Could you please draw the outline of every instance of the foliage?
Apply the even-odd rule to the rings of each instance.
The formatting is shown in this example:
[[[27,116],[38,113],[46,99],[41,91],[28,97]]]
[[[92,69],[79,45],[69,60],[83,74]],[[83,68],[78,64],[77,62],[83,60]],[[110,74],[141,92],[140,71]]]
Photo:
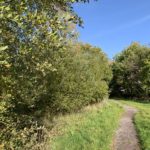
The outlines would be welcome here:
[[[43,0],[39,1],[31,0],[12,0],[14,1],[6,0],[0,0],[0,11],[1,12],[0,19],[0,31],[1,35],[0,40],[1,41],[0,46],[0,95],[1,100],[0,103],[1,117],[0,128],[2,133],[0,138],[1,142],[6,138],[7,138],[5,145],[9,146],[9,142],[16,143],[13,139],[17,139],[17,136],[21,133],[24,128],[31,128],[30,120],[36,120],[35,117],[40,116],[41,117],[44,112],[47,108],[47,104],[51,105],[52,98],[54,94],[53,89],[53,79],[56,73],[56,66],[54,66],[54,62],[56,58],[54,58],[54,52],[64,48],[63,46],[67,39],[74,35],[67,29],[70,24],[81,24],[81,19],[76,15],[70,4],[77,1],[67,0]],[[18,148],[17,144],[12,147]],[[7,136],[8,132],[11,136]]]
[[[150,97],[150,52],[150,48],[145,46],[142,46],[137,43],[132,43],[130,46],[118,55],[116,56],[112,66],[113,76],[114,74],[111,85],[112,95],[119,96],[119,95],[129,97],[146,98]]]
[[[43,126],[37,126],[37,124],[33,124],[32,122],[32,124],[29,128],[28,126],[22,129],[18,129],[21,127],[14,127],[17,125],[11,124],[1,132],[1,138],[3,139],[2,144],[3,142],[3,148],[7,150],[12,149],[19,150],[23,149],[28,150],[26,149],[37,150],[41,150],[46,149],[48,150],[48,133],[47,129]]]
[[[50,135],[51,139],[52,150],[59,150],[63,149],[68,150],[78,150],[76,149],[89,150],[89,149],[96,150],[98,149],[103,150],[107,150],[111,149],[111,146],[114,133],[118,126],[119,120],[123,111],[123,109],[116,104],[110,101],[111,102],[97,104],[89,106],[81,112],[59,117],[55,120],[56,125],[55,126],[52,130]]]
[[[136,107],[139,110],[136,116],[135,117],[134,122],[137,130],[138,136],[140,140],[142,150],[149,150],[150,148],[150,125],[149,127],[150,121],[150,103],[144,103],[133,101],[135,102],[127,100],[125,101],[121,101],[122,103]]]
[[[1,18],[1,47],[0,49],[1,53],[0,57],[1,73],[1,81],[0,79],[1,88],[0,90],[2,94],[1,97],[5,106],[9,107],[15,111],[20,113],[20,111],[23,113],[34,113],[38,108],[37,104],[48,104],[42,100],[51,99],[53,91],[53,79],[55,75],[56,70],[56,66],[53,65],[56,59],[54,56],[55,51],[58,51],[63,48],[64,43],[71,35],[70,31],[66,31],[69,23],[80,23],[79,18],[75,14],[71,6],[71,3],[76,1],[65,1],[61,0],[55,1],[33,1],[35,0],[27,1],[25,0],[21,2],[17,0],[11,1],[4,1],[2,0],[0,4]],[[60,13],[62,14],[60,17]]]
[[[42,0],[38,1],[34,0],[12,0],[1,0],[0,5],[0,23],[0,31],[1,35],[0,40],[1,41],[0,46],[0,98],[1,98],[0,105],[1,114],[0,129],[1,130],[0,139],[5,148],[10,149],[27,149],[33,145],[38,146],[39,142],[37,138],[37,134],[39,127],[44,125],[43,119],[47,113],[51,118],[58,113],[71,112],[79,109],[88,104],[97,102],[102,100],[108,96],[108,86],[111,76],[111,72],[107,58],[100,49],[75,42],[71,40],[77,36],[74,32],[76,24],[82,25],[82,21],[73,10],[72,3],[77,2],[88,2],[88,0]],[[33,125],[33,122],[37,122],[37,126]]]
[[[61,112],[67,111],[68,112],[80,109],[81,108],[86,105],[93,103],[99,102],[108,97],[108,85],[112,75],[110,67],[108,63],[108,60],[104,53],[103,53],[101,49],[94,47],[91,46],[87,44],[76,43],[76,44],[68,46],[68,47],[65,52],[66,54],[63,53],[63,56],[61,61],[57,70],[60,70],[59,75],[61,74],[60,78],[58,78],[58,91],[56,100],[55,105],[59,110]]]

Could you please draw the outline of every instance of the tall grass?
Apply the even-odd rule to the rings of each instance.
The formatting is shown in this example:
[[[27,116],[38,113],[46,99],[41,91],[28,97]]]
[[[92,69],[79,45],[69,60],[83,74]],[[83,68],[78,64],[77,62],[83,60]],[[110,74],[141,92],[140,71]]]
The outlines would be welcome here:
[[[87,108],[83,111],[80,113],[76,113],[65,116],[60,117],[55,120],[56,125],[51,132],[51,149],[54,150],[110,150],[112,143],[113,136],[116,129],[117,128],[120,117],[123,111],[123,109],[116,104],[112,102],[108,102],[110,103],[103,104],[103,106],[99,105],[95,105]]]

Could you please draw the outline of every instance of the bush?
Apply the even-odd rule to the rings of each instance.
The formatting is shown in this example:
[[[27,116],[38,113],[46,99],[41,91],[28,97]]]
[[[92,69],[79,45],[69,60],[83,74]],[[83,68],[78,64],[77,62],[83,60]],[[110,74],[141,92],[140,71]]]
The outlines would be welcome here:
[[[66,51],[67,55],[63,55],[62,60],[58,68],[60,76],[60,78],[58,78],[58,91],[56,99],[57,100],[53,102],[56,107],[61,112],[68,112],[78,110],[84,106],[93,103],[99,102],[108,97],[109,93],[108,92],[108,88],[109,80],[110,82],[112,76],[111,71],[111,69],[108,62],[108,59],[101,49],[85,44],[84,44],[79,43],[69,46]]]
[[[29,128],[29,124],[27,127],[25,127],[22,129],[17,128],[14,124],[13,122],[12,124],[3,129],[0,134],[0,138],[3,140],[1,141],[4,149],[9,150],[13,149],[18,150],[23,150],[21,149],[28,150],[28,149],[35,150],[48,150],[49,144],[48,142],[49,138],[47,129],[43,126],[37,126],[37,124],[32,124]]]

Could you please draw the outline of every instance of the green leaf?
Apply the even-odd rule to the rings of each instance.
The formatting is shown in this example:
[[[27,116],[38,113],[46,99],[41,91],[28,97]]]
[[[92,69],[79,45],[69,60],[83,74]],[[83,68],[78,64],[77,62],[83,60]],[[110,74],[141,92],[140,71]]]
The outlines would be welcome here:
[[[0,51],[4,51],[4,50],[8,49],[8,46],[1,46],[0,49]]]

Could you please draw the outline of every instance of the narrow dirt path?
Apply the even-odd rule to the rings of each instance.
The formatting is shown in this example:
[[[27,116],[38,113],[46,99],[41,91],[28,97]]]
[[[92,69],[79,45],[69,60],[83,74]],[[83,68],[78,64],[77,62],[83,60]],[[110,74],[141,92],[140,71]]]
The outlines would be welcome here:
[[[134,108],[129,106],[123,106],[125,110],[125,111],[120,121],[120,124],[118,130],[117,129],[116,134],[113,145],[113,150],[140,150],[139,142],[137,136],[135,128],[133,122],[133,118],[135,114],[138,111]]]

